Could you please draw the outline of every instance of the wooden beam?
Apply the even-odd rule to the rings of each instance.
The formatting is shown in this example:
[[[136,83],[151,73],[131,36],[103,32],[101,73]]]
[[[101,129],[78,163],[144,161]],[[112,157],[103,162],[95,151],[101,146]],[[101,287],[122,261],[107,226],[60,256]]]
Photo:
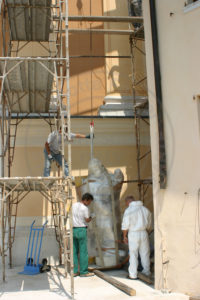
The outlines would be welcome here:
[[[135,296],[136,294],[136,290],[130,287],[125,284],[120,282],[117,280],[98,270],[94,270],[95,275],[97,275],[97,276],[111,284],[117,288],[121,290],[130,296]]]
[[[135,31],[130,29],[129,31],[128,29],[126,30],[108,29],[96,29],[82,28],[84,29],[78,28],[69,28],[68,32],[71,34],[72,33],[78,33],[85,34],[83,33],[89,34],[87,33],[100,34],[108,34],[125,35],[130,35],[135,33]],[[61,31],[63,33],[66,31]],[[59,32],[60,31],[55,31],[55,32]]]
[[[68,19],[70,21],[77,21],[81,22],[85,21],[94,22],[115,22],[138,23],[143,23],[143,17],[135,16],[69,16]],[[58,17],[57,18],[58,20]]]
[[[138,272],[138,278],[143,281],[149,284],[153,284],[153,280],[149,277],[145,275],[140,272]]]

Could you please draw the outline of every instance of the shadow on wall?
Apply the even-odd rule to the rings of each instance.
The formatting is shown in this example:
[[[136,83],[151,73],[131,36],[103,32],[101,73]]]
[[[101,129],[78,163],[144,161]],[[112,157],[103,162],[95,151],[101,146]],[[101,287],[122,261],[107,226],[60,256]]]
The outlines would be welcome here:
[[[70,80],[71,102],[71,115],[96,115],[98,109],[100,105],[102,105],[105,94],[105,65],[104,58],[93,58],[91,57],[83,58],[71,58],[70,63]],[[72,34],[69,41],[70,47],[70,56],[77,56],[84,55],[88,56],[93,55],[104,55],[104,40],[102,35],[98,34]],[[97,26],[98,29],[102,28],[102,26]]]
[[[120,58],[116,60],[116,65],[114,59],[112,59],[111,66],[107,63],[106,67],[108,71],[108,79],[110,79],[110,93],[119,93],[123,95],[132,95],[132,76],[131,58]],[[136,43],[137,48],[134,48],[134,57],[136,57],[135,63],[136,75],[135,79],[137,83],[136,90],[136,95],[143,96],[147,94],[147,87],[146,80],[143,79],[146,75],[145,57],[140,50],[144,51],[144,43],[138,40]],[[115,53],[120,56],[131,56],[131,51],[129,39],[129,36],[117,35],[109,36],[109,41],[107,45],[107,51]],[[128,8],[128,1],[133,2],[138,0],[128,0],[124,1],[116,0],[115,3],[115,9],[106,12],[106,15],[114,16],[123,15],[128,15],[130,8]],[[126,23],[111,23],[112,29],[133,29],[133,26]],[[130,6],[132,7],[132,3]],[[109,4],[108,7],[109,10]]]
[[[102,34],[74,33],[75,34],[70,34],[69,39],[69,52],[70,56],[76,56],[83,55],[88,56],[93,55],[100,56],[104,56],[104,38]],[[70,74],[71,76],[75,76],[81,73],[84,73],[88,71],[98,69],[96,68],[104,67],[105,63],[103,58],[93,58],[87,57],[89,58],[71,58],[70,63]],[[99,25],[101,26],[94,26],[91,28],[96,29],[103,29],[103,25]]]

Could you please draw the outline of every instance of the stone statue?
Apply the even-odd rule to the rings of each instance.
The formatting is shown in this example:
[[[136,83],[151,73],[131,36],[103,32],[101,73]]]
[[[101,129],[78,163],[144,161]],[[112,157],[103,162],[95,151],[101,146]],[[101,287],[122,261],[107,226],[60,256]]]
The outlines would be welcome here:
[[[81,187],[81,194],[88,192],[92,194],[94,198],[93,205],[90,209],[95,215],[94,221],[92,221],[88,228],[88,242],[89,240],[88,248],[89,256],[98,256],[97,243],[98,238],[103,255],[106,256],[110,254],[115,255],[115,239],[120,240],[120,227],[121,223],[119,198],[124,177],[120,169],[116,169],[113,174],[110,174],[103,165],[100,160],[94,158],[90,160],[88,167],[88,177],[83,181],[83,185]],[[116,226],[117,237],[115,238],[114,230],[114,226]]]

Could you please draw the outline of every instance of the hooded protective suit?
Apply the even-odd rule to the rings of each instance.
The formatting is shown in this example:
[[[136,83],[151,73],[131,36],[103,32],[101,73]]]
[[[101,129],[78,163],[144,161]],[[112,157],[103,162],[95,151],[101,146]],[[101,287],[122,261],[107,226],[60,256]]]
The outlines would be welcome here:
[[[130,257],[129,262],[129,276],[132,278],[137,278],[138,256],[138,251],[141,258],[141,263],[143,268],[143,272],[146,276],[150,275],[150,251],[148,234],[146,230],[149,230],[151,227],[151,214],[149,210],[145,207],[143,205],[142,201],[132,201],[129,205],[129,207],[125,210],[122,223],[122,230],[128,230],[128,237],[129,253]]]

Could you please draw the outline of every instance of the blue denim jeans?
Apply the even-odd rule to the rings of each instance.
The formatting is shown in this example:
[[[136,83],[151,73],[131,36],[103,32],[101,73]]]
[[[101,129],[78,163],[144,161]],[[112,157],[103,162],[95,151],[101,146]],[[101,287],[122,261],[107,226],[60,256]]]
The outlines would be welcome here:
[[[52,152],[51,153],[51,154],[53,158],[53,160],[51,160],[48,158],[48,154],[45,148],[44,150],[45,165],[44,168],[44,177],[48,177],[50,176],[51,166],[52,161],[56,161],[59,165],[60,166],[62,167],[62,156],[59,152],[59,154],[56,154]],[[68,176],[69,174],[68,165],[66,161],[64,161],[64,170],[65,176]]]

